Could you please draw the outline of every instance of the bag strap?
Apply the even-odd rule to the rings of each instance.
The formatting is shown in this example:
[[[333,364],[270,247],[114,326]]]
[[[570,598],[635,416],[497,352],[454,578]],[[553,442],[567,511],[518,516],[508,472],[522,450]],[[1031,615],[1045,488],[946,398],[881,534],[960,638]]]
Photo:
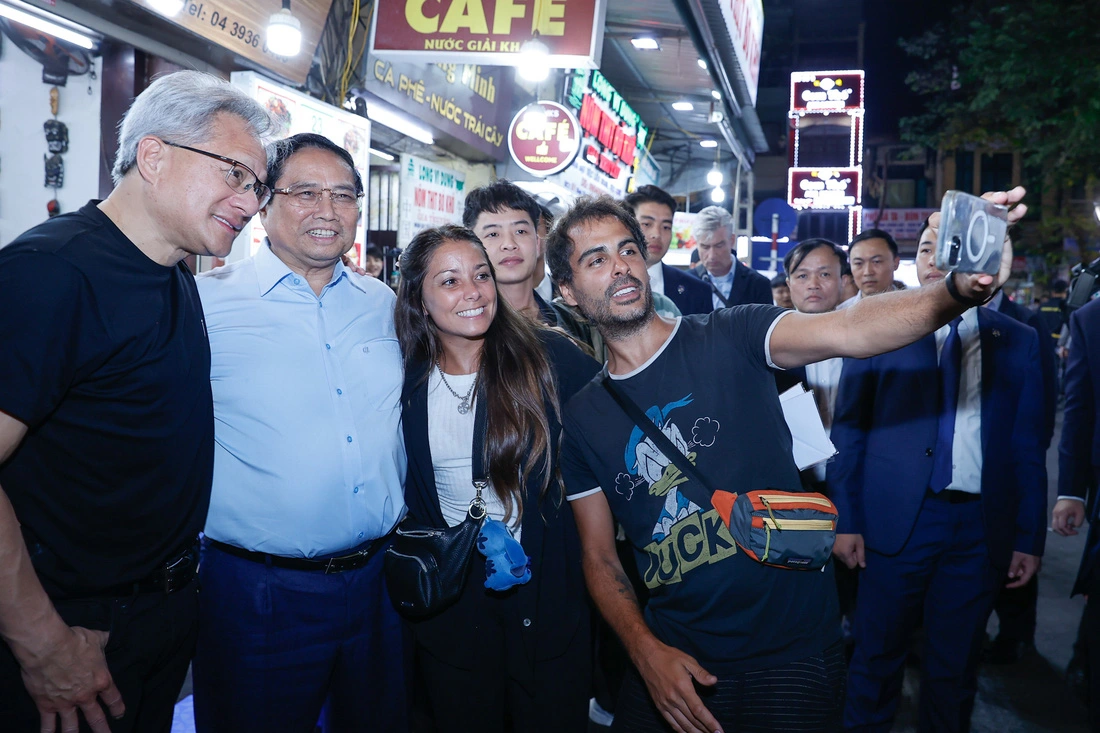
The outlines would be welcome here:
[[[610,377],[605,366],[601,380],[602,385],[626,414],[653,442],[662,453],[699,487],[712,495],[713,490],[697,469],[677,447],[657,427],[644,413],[636,403],[623,393]],[[710,502],[709,494],[706,498],[706,504]]]
[[[709,285],[713,292],[719,299],[725,308],[730,306],[729,299],[721,293],[716,284],[713,280],[709,273],[702,264],[699,264],[697,272],[700,278]],[[731,286],[731,296],[732,294],[732,284]]]
[[[472,446],[472,456],[471,475],[476,494],[469,507],[468,516],[476,520],[480,520],[486,516],[486,506],[481,493],[488,488],[488,480],[484,463],[484,449],[487,426],[487,408],[483,399],[477,394],[478,390],[476,386],[473,397],[475,408],[475,417]]]

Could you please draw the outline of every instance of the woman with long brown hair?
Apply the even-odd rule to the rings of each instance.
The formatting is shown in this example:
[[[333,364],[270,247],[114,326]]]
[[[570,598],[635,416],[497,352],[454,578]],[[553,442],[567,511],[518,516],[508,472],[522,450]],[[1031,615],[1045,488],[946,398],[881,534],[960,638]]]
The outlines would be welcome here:
[[[591,666],[589,611],[580,564],[579,542],[557,469],[561,405],[594,376],[599,366],[566,338],[534,324],[516,312],[498,295],[492,266],[479,239],[471,230],[454,225],[421,231],[402,253],[395,326],[407,368],[403,396],[403,428],[409,463],[405,494],[411,520],[440,529],[463,521],[475,493],[472,482],[475,417],[481,408],[485,417],[482,458],[489,485],[485,500],[488,518],[502,522],[530,559],[530,580],[502,592],[486,589],[486,563],[475,557],[459,601],[433,617],[412,623],[418,677],[425,695],[421,702],[438,731],[563,732],[586,730]]]

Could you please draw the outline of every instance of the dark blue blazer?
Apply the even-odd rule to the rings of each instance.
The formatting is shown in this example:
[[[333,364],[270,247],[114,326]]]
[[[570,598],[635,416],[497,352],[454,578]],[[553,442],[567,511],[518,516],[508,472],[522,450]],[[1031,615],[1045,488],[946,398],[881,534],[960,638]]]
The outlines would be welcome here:
[[[769,305],[774,303],[769,279],[734,258],[733,262],[734,276],[728,301],[729,306],[754,303]],[[700,264],[690,271],[693,275],[702,280],[706,271],[704,265]],[[704,284],[711,290],[712,285],[704,280]],[[713,310],[713,302],[710,310]]]
[[[532,580],[514,591],[518,611],[514,629],[506,630],[510,635],[522,635],[521,649],[511,649],[507,663],[510,674],[525,684],[533,684],[533,662],[561,656],[578,634],[588,634],[590,612],[581,565],[579,539],[571,509],[564,496],[558,501],[540,501],[539,492],[544,476],[541,470],[532,470],[522,521],[521,544],[531,560]],[[409,518],[420,524],[443,528],[447,526],[440,509],[428,436],[427,387],[428,362],[408,364],[402,396],[402,423],[408,462],[405,495]],[[468,662],[483,643],[476,630],[485,620],[467,614],[469,606],[460,602],[437,615],[411,624],[415,638],[437,658],[457,668],[469,668]],[[588,383],[601,367],[564,336],[543,329],[540,333],[556,380],[561,405]],[[551,487],[556,479],[561,425],[548,404],[551,444]],[[483,592],[483,565],[475,556],[464,593]],[[525,618],[532,622],[520,625]]]
[[[1072,593],[1090,593],[1090,580],[1100,558],[1100,519],[1095,498],[1096,478],[1100,469],[1100,432],[1096,431],[1097,417],[1100,412],[1100,392],[1095,388],[1100,382],[1100,301],[1092,301],[1073,313],[1070,318],[1070,342],[1064,378],[1065,388],[1065,411],[1059,451],[1058,496],[1072,496],[1089,500],[1088,515],[1090,524],[1084,555]]]
[[[839,454],[827,470],[828,492],[840,511],[837,532],[862,534],[869,549],[892,556],[904,549],[926,495],[932,471],[938,428],[939,381],[937,348],[933,333],[908,346],[867,360],[846,359],[839,386],[831,438]],[[1007,569],[1013,550],[1041,556],[1046,536],[1046,469],[1041,442],[1043,401],[1037,337],[1034,330],[986,307],[977,309],[981,343],[981,440],[983,463],[980,489],[986,539],[994,566]]]
[[[1043,381],[1044,407],[1044,426],[1042,443],[1044,450],[1049,448],[1053,436],[1058,393],[1057,382],[1057,362],[1055,354],[1055,343],[1043,318],[1038,312],[1034,312],[1002,296],[998,311],[1032,327],[1038,333],[1040,367]]]
[[[704,314],[714,311],[710,286],[696,277],[663,263],[661,265],[664,281],[664,294],[671,299],[683,315]]]

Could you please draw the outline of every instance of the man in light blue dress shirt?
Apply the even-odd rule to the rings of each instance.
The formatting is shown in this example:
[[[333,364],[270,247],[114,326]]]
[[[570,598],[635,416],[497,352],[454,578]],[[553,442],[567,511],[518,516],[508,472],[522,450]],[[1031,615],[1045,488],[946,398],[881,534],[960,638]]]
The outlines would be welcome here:
[[[312,732],[321,716],[326,731],[407,730],[401,625],[386,594],[380,550],[405,511],[403,498],[406,458],[400,425],[402,363],[393,325],[394,294],[382,281],[354,274],[339,259],[352,246],[364,187],[348,153],[321,136],[302,133],[268,147],[268,171],[274,199],[260,214],[269,238],[253,257],[206,273],[198,281],[211,343],[216,445],[213,488],[201,569],[200,638],[194,666],[196,730]]]

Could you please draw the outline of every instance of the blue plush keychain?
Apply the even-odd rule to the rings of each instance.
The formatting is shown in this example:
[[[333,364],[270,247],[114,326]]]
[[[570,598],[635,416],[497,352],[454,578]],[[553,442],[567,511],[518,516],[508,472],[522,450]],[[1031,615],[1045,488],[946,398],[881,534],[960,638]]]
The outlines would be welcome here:
[[[485,588],[497,591],[504,591],[518,585],[527,583],[531,579],[530,560],[519,542],[514,539],[505,525],[497,520],[486,518],[478,535],[478,549],[486,558],[486,575]]]

